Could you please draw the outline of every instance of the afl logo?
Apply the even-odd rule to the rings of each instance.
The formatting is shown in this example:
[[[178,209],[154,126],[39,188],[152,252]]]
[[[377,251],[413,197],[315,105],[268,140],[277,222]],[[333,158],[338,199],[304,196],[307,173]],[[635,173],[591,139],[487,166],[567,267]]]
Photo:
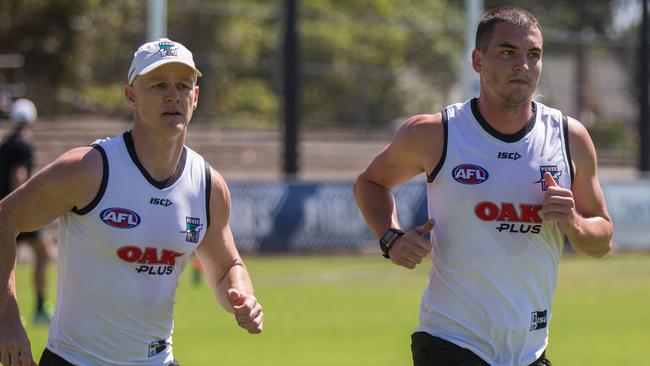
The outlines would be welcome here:
[[[477,165],[471,164],[462,164],[455,167],[452,172],[452,175],[455,180],[460,183],[463,184],[473,185],[482,183],[488,180],[489,174],[485,169]]]
[[[108,225],[116,228],[127,229],[133,228],[139,225],[141,221],[140,216],[135,212],[129,209],[123,208],[108,208],[100,212],[100,218],[104,223]]]

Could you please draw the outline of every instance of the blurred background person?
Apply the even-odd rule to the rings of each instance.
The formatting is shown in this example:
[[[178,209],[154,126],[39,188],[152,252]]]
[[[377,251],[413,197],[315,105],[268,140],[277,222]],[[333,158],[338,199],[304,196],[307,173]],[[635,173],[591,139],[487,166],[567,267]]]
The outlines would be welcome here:
[[[9,116],[12,103],[12,95],[7,85],[6,79],[4,75],[0,74],[0,120],[5,120],[10,118]]]
[[[9,115],[14,126],[0,146],[0,200],[6,196],[30,178],[34,164],[34,147],[32,141],[33,128],[37,117],[37,111],[34,103],[27,99],[18,99],[11,105]],[[54,246],[51,237],[43,230],[20,233],[17,238],[17,243],[29,243],[33,249],[35,262],[33,279],[36,292],[36,307],[33,319],[34,323],[45,324],[49,323],[52,311],[51,305],[46,302],[47,276],[47,269],[53,255]]]

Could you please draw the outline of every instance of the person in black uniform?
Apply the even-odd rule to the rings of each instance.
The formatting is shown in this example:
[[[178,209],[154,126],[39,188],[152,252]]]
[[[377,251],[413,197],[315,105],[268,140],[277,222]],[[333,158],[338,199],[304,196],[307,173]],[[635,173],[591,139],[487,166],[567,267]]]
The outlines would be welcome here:
[[[17,99],[10,108],[10,117],[13,123],[13,129],[0,146],[0,200],[8,195],[30,177],[34,164],[34,149],[32,143],[32,130],[38,114],[33,103],[27,99]],[[34,279],[36,294],[36,308],[33,320],[38,324],[48,324],[51,316],[51,306],[46,306],[47,270],[54,248],[51,238],[43,229],[29,232],[20,233],[17,238],[18,243],[29,243],[33,249],[35,256]]]

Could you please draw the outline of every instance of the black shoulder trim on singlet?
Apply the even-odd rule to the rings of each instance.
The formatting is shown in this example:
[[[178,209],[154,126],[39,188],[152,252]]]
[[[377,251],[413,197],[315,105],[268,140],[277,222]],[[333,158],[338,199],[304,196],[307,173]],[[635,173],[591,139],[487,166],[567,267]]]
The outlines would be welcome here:
[[[209,163],[204,158],[205,172],[205,186],[206,184],[205,193],[206,213],[206,217],[207,223],[206,228],[208,228],[210,224],[211,212],[210,208],[211,190],[212,186],[211,185],[211,169]]]
[[[99,151],[102,158],[102,177],[100,187],[96,195],[92,201],[87,205],[81,209],[77,209],[76,206],[72,208],[72,212],[79,215],[84,215],[88,213],[94,209],[100,201],[105,193],[108,181],[109,173],[109,166],[107,156],[105,151],[100,145],[96,144],[92,144],[91,146],[98,151]]]
[[[179,162],[173,174],[164,181],[158,181],[151,176],[142,165],[137,156],[135,150],[132,136],[130,131],[126,131],[123,135],[124,141],[128,152],[132,160],[144,177],[150,184],[159,189],[164,189],[174,184],[179,179],[183,172],[186,163],[187,153],[185,146],[184,145]]]
[[[568,117],[564,114],[562,114],[562,119],[563,131],[566,153],[566,155],[568,162],[571,180],[571,185],[573,185],[574,177],[574,172],[572,160],[570,151],[569,136],[568,121]]]
[[[433,182],[433,181],[441,169],[443,165],[446,158],[448,139],[448,115],[446,107],[442,112],[442,122],[444,134],[443,147],[440,159],[439,161],[431,173],[432,174],[427,174],[427,182],[429,183]]]
[[[531,106],[532,116],[526,124],[520,130],[513,134],[505,134],[498,131],[491,126],[489,124],[480,113],[478,106],[478,99],[474,97],[471,101],[471,109],[474,116],[484,130],[494,137],[504,142],[509,143],[517,142],[526,136],[533,128],[536,122],[537,110],[536,103],[532,101]]]

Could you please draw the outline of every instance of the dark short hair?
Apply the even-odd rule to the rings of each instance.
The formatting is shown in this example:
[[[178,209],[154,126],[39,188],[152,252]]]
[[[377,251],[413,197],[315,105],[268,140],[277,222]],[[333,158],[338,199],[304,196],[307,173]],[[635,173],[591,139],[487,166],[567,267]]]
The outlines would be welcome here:
[[[541,32],[541,26],[535,17],[529,12],[522,8],[514,6],[505,6],[494,9],[491,9],[481,16],[477,29],[476,36],[475,47],[484,52],[487,48],[495,26],[500,23],[508,23],[527,29],[533,27],[537,27]]]

